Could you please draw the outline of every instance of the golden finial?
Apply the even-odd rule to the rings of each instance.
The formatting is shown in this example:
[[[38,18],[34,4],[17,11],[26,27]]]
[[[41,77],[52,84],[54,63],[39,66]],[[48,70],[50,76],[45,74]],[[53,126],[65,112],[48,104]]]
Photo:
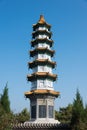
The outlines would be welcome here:
[[[39,23],[42,23],[40,24],[45,23],[45,20],[43,15],[40,15],[40,18]]]

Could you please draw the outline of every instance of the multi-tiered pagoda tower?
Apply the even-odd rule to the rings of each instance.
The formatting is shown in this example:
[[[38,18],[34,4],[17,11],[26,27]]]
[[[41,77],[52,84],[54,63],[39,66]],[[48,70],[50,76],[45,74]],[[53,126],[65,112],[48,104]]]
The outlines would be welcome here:
[[[32,74],[27,75],[27,80],[31,82],[31,89],[30,91],[25,93],[26,98],[29,98],[30,100],[30,122],[37,123],[59,123],[56,119],[55,121],[54,106],[54,102],[55,98],[59,96],[59,92],[54,91],[53,82],[57,80],[57,75],[52,73],[52,70],[55,68],[56,62],[52,61],[52,57],[54,56],[55,52],[56,51],[52,50],[53,42],[52,38],[51,40],[52,32],[49,30],[51,29],[51,25],[48,24],[45,20],[43,16],[41,14],[39,21],[35,24],[33,26],[33,30],[32,37],[31,46],[34,49],[30,50],[30,58],[31,56],[33,60],[32,61],[28,63],[29,68],[32,69]]]

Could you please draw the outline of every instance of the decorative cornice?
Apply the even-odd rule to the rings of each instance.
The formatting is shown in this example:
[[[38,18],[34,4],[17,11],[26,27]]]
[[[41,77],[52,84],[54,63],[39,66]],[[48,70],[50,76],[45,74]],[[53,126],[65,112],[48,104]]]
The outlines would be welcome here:
[[[39,47],[35,48],[35,49],[30,51],[30,56],[32,57],[36,55],[37,54],[39,53],[37,52],[41,53],[45,53],[43,52],[50,54],[52,58],[53,54],[54,56],[55,51],[53,50],[48,49],[48,47]]]
[[[50,45],[51,48],[53,44],[53,40],[52,39],[44,38],[37,38],[31,41],[31,46],[33,47],[39,43],[45,43]]]
[[[48,59],[37,59],[33,61],[28,63],[29,67],[29,68],[33,69],[32,68],[38,65],[47,65],[53,67],[51,68],[55,68],[56,62],[51,61]]]
[[[38,78],[40,79],[43,78],[49,78],[53,80],[54,82],[57,78],[57,75],[56,74],[52,74],[48,72],[36,72],[30,75],[27,75],[27,77],[28,81],[32,81]]]
[[[40,95],[38,94],[43,95],[52,95],[56,97],[57,97],[61,94],[58,92],[53,90],[43,89],[35,89],[37,90],[33,90],[26,92],[25,91],[25,96],[28,97],[32,96],[33,95]]]
[[[38,31],[34,31],[32,34],[32,38],[34,38],[39,35],[42,34],[42,35],[45,34],[48,36],[50,37],[48,38],[51,38],[52,32],[45,30],[36,30]]]

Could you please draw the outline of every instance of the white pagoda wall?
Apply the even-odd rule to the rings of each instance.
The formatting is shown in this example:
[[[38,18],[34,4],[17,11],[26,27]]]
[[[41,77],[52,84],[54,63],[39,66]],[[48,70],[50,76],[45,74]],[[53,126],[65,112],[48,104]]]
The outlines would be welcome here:
[[[42,38],[44,39],[45,38],[49,39],[49,36],[48,36],[44,34],[45,35],[39,35],[35,37],[35,39]]]
[[[51,56],[46,54],[37,54],[39,55],[35,55],[33,58],[34,60],[39,59],[49,59],[51,62]]]
[[[33,73],[38,72],[47,72],[52,73],[52,68],[48,66],[38,66],[36,67],[35,67],[32,69]]]
[[[46,89],[53,90],[53,81],[47,79],[43,80],[40,80],[39,78],[39,80],[31,82],[31,90],[36,89]]]
[[[47,30],[47,31],[49,30],[45,27],[39,27],[34,31],[41,30]]]
[[[50,45],[49,45],[45,43],[40,43],[35,46],[36,47],[48,47],[46,48],[50,49]]]

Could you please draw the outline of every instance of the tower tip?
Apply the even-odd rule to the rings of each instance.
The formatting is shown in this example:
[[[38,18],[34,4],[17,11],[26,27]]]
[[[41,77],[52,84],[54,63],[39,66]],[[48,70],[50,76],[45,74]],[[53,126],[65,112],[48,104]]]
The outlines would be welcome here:
[[[43,15],[40,15],[39,23],[45,23],[45,20]]]

